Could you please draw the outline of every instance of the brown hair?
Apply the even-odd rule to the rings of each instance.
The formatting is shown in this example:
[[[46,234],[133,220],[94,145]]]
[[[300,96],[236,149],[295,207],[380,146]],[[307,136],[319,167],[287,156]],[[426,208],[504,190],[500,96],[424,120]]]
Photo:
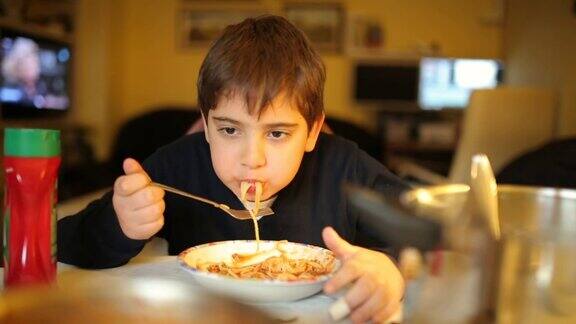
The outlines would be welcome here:
[[[268,107],[273,99],[282,93],[293,102],[307,122],[309,129],[314,121],[323,113],[323,93],[325,78],[325,68],[319,56],[303,33],[283,17],[267,15],[254,18],[249,18],[237,24],[228,26],[212,46],[202,64],[197,84],[199,106],[204,116],[208,117],[209,110],[214,109],[222,96],[238,95],[245,98],[249,114],[257,113],[259,115]]]

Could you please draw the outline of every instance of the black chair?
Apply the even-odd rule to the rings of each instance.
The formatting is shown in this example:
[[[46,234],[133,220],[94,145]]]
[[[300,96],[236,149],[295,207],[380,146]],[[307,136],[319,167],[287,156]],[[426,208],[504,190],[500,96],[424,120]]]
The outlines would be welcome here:
[[[576,138],[571,138],[553,141],[522,155],[514,160],[506,166],[498,173],[497,178],[498,183],[551,187],[570,188],[576,188]]]
[[[125,158],[131,157],[141,162],[153,153],[159,148],[177,139],[185,134],[195,121],[201,117],[200,111],[192,107],[161,107],[138,116],[128,121],[120,128],[111,152],[111,157],[109,163],[112,170],[122,173],[122,163]]]
[[[141,162],[161,147],[181,137],[189,130],[193,123],[201,117],[201,113],[193,107],[181,107],[170,106],[166,107],[160,107],[132,118],[120,127],[112,147],[110,159],[104,162],[96,161],[91,147],[86,143],[76,146],[68,152],[75,152],[75,156],[80,156],[82,161],[77,161],[68,164],[63,158],[63,164],[60,170],[58,192],[59,200],[63,201],[80,195],[112,186],[117,177],[123,174],[122,165],[124,158],[131,157]],[[63,151],[68,146],[64,142]]]
[[[380,140],[376,136],[357,125],[341,119],[327,116],[325,120],[328,126],[333,132],[335,134],[357,143],[360,148],[379,161],[382,161],[383,155],[383,147]]]

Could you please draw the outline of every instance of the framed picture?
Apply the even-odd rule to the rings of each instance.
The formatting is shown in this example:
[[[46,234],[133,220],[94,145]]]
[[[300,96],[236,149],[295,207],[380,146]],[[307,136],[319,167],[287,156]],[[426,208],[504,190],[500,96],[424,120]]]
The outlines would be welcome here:
[[[347,17],[348,19],[346,24],[347,28],[346,33],[347,37],[346,46],[346,53],[353,55],[361,55],[383,53],[385,42],[385,32],[383,23],[376,17],[364,14],[354,13],[350,12]]]
[[[208,47],[212,41],[218,37],[228,25],[238,23],[247,18],[252,17],[257,17],[265,12],[253,10],[239,10],[217,9],[184,9],[179,12],[179,23],[178,30],[181,48],[199,48]]]
[[[342,48],[344,28],[344,24],[343,9],[339,3],[287,3],[284,8],[285,17],[289,20],[304,32],[315,47],[319,50],[333,52],[340,52]]]

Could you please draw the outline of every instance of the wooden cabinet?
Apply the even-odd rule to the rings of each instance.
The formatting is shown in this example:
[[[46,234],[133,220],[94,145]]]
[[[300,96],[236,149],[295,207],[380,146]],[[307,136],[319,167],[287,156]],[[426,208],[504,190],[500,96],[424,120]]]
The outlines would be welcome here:
[[[19,29],[27,32],[64,40],[71,41],[73,37],[76,0],[12,0],[0,2],[0,25],[4,27],[9,27]]]

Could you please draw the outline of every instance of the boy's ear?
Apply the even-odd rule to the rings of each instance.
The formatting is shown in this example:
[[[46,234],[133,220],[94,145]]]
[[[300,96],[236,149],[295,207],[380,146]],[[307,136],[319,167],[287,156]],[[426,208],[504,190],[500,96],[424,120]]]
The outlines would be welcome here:
[[[207,116],[205,116],[203,112],[201,114],[204,127],[204,132],[206,141],[209,143],[209,139],[208,132],[209,131],[207,125]]]
[[[315,147],[315,146],[323,125],[325,117],[324,113],[322,113],[322,115],[316,119],[312,125],[307,138],[305,149],[306,152],[311,152]]]

